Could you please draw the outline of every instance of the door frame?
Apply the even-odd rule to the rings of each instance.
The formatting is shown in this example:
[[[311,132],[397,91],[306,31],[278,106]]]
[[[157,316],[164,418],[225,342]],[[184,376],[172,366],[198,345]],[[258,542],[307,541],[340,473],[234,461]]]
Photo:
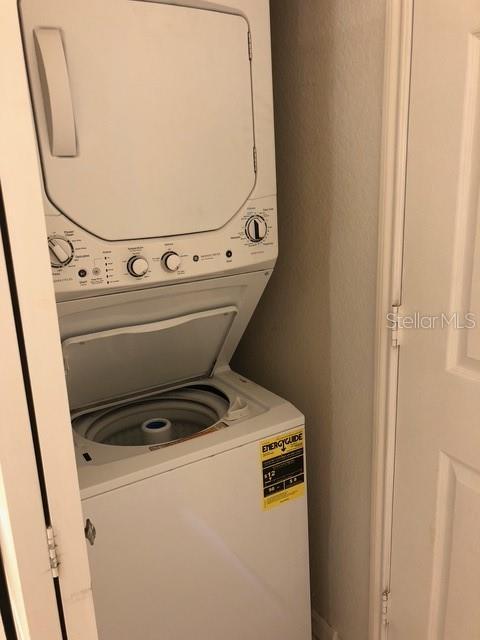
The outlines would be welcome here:
[[[393,517],[393,496],[398,369],[400,346],[387,320],[387,314],[401,305],[402,293],[403,246],[408,129],[414,0],[386,0],[384,81],[378,237],[375,363],[371,512],[369,640],[385,640],[387,633],[387,617],[390,592],[391,540]]]

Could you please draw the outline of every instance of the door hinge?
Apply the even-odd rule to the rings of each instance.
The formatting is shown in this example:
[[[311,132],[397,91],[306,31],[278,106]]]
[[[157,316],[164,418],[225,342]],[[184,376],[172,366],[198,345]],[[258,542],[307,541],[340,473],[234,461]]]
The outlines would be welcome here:
[[[255,145],[253,148],[253,157],[254,171],[256,174],[257,170],[257,151]]]
[[[390,592],[387,588],[381,595],[382,602],[381,603],[381,611],[382,625],[387,626],[389,623],[388,617],[389,609]]]
[[[95,526],[94,526],[92,521],[88,518],[87,518],[84,530],[85,536],[89,543],[93,546],[95,541],[96,535],[96,531]]]
[[[251,32],[249,31],[247,32],[248,46],[248,52],[249,60],[252,60],[252,54],[253,56],[252,49],[252,41]]]
[[[57,546],[55,542],[55,535],[52,526],[48,526],[46,530],[47,536],[47,541],[49,557],[51,572],[53,578],[58,578],[59,576],[58,568],[60,564],[57,554]]]
[[[397,348],[400,344],[399,316],[399,311],[400,307],[397,305],[392,305],[390,313],[388,317],[389,326],[391,330],[391,344],[393,348]]]

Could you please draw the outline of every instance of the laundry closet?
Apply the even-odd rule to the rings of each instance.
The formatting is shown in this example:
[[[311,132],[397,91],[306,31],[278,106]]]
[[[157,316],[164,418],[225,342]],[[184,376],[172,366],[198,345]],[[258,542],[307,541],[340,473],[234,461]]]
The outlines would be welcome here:
[[[477,0],[186,0],[5,0],[0,3],[0,179],[0,347],[0,638],[44,640],[217,640],[225,638],[261,640],[477,640],[480,633],[480,432],[478,428],[480,361],[478,240],[480,11]]]
[[[3,489],[10,520],[1,537],[16,629],[31,638],[90,640],[282,639],[337,638],[330,624],[345,638],[366,638],[368,622],[369,529],[377,204],[380,143],[384,8],[380,0],[348,4],[295,0],[226,0],[222,3],[173,0],[11,0],[1,8],[2,84],[8,94],[0,128],[9,159],[2,166],[4,260],[0,261],[0,299],[12,301],[1,327],[10,374],[2,383],[6,421],[18,427],[0,442]]]

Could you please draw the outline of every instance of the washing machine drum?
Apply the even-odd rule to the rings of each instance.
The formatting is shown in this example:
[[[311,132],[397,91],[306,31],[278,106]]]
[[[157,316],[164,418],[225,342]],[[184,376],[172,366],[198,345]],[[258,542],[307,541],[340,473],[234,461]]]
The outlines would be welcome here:
[[[72,424],[74,431],[82,437],[99,444],[121,446],[167,445],[192,437],[207,430],[220,421],[229,409],[229,399],[215,387],[203,386],[189,386],[141,399],[100,409],[74,418]]]

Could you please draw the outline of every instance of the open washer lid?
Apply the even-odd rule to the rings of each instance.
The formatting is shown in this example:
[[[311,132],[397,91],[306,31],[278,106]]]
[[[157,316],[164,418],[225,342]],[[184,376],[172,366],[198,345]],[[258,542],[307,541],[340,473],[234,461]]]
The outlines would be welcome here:
[[[210,376],[237,313],[237,307],[227,306],[149,323],[104,330],[68,338],[62,342],[70,406],[74,409],[108,400],[190,380]]]
[[[194,7],[170,0],[20,0],[20,11],[40,148],[46,195],[54,206],[82,228],[108,241],[176,235],[218,229],[234,216],[252,192],[255,183],[253,105],[248,21],[239,11],[204,2]]]

